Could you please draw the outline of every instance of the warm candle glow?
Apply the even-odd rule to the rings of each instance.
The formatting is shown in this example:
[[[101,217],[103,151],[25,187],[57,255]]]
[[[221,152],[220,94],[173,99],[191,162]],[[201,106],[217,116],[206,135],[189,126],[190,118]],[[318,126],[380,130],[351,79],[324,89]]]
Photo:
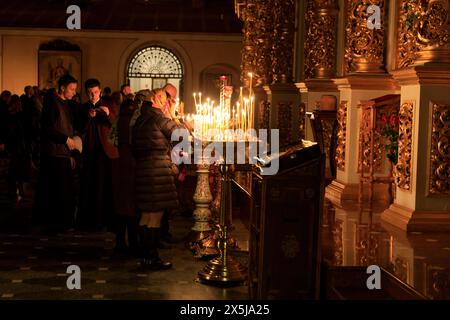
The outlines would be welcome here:
[[[239,97],[233,106],[231,100],[233,91],[232,87],[226,85],[227,81],[227,77],[220,77],[220,95],[219,104],[215,106],[215,101],[207,97],[204,103],[202,100],[202,93],[193,93],[194,99],[196,114],[187,116],[187,121],[194,120],[194,133],[197,138],[206,141],[214,140],[219,141],[227,141],[246,140],[250,139],[249,135],[247,131],[253,129],[254,125],[254,101],[255,101],[252,84],[253,80],[253,73],[248,73],[250,78],[248,96],[244,95],[244,90],[240,86]],[[211,130],[215,130],[214,135],[211,135]],[[230,134],[229,132],[235,132]]]

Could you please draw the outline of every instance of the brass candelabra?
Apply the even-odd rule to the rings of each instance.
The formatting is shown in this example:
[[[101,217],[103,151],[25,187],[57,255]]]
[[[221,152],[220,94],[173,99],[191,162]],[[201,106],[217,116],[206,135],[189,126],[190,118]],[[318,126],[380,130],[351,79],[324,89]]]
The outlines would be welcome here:
[[[232,285],[242,283],[246,278],[247,268],[234,258],[229,250],[228,246],[230,241],[229,228],[227,221],[227,217],[230,217],[232,213],[232,187],[231,164],[227,164],[226,157],[226,152],[224,147],[224,156],[222,162],[218,165],[222,176],[221,181],[221,203],[220,210],[219,233],[216,243],[216,246],[219,252],[219,255],[208,262],[207,264],[198,274],[200,281],[206,284],[217,285]],[[226,146],[227,142],[223,144]]]

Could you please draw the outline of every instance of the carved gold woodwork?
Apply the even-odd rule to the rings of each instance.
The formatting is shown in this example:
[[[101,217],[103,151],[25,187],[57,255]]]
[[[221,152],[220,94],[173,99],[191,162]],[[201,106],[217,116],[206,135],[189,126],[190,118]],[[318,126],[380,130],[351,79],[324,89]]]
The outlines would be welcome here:
[[[306,116],[306,105],[305,103],[301,103],[299,107],[299,135],[300,133],[299,138],[301,139],[305,139],[305,134]]]
[[[343,264],[343,221],[339,219],[335,220],[333,231],[332,229],[333,237],[334,252],[333,261],[333,265],[338,266],[342,266]]]
[[[272,53],[272,83],[291,83],[293,76],[295,28],[295,20],[296,6],[294,0],[270,0],[273,5],[272,10],[268,10],[266,14],[273,14]]]
[[[345,156],[346,140],[347,108],[347,101],[342,101],[339,106],[337,111],[338,127],[336,155],[336,165],[338,169],[344,171],[345,169]]]
[[[270,108],[271,104],[269,101],[265,100],[262,100],[259,106],[259,121],[258,119],[260,129],[266,129],[270,128]]]
[[[247,73],[252,72],[254,75],[255,86],[261,86],[273,83],[292,83],[294,50],[295,24],[295,0],[241,0],[236,2],[236,6],[235,10],[239,17],[244,23],[243,34],[244,36],[242,53],[241,74],[241,80],[247,87],[249,78]]]
[[[382,122],[382,118],[386,116],[388,120],[392,115],[397,116],[399,108],[398,104],[393,104],[384,106],[373,111],[363,108],[363,112],[360,125],[363,140],[362,142],[364,146],[362,154],[363,154],[363,163],[364,169],[367,173],[371,165],[369,161],[370,155],[373,151],[373,165],[374,173],[380,173],[385,171],[385,163],[386,153],[383,147],[383,139],[381,135],[383,126]],[[374,112],[375,120],[375,128],[373,128],[371,116],[371,112]],[[369,136],[371,133],[373,136],[373,146],[371,148]]]
[[[411,186],[412,147],[413,129],[413,108],[414,106],[412,102],[405,102],[400,106],[399,117],[399,126],[398,149],[398,161],[394,170],[394,177],[397,187],[406,190],[410,190]]]
[[[410,278],[409,263],[407,259],[400,256],[397,256],[395,260],[393,265],[394,269],[393,271],[397,278],[401,280],[402,282],[406,283],[410,283]]]
[[[432,0],[428,1],[412,0],[402,0],[400,3],[400,9],[398,30],[397,67],[399,69],[407,67],[414,64],[420,64],[433,61],[438,62],[450,62],[450,19],[449,4],[448,0]]]
[[[337,1],[333,0],[309,0],[307,6],[306,20],[305,22],[306,38],[304,47],[305,61],[305,79],[317,78],[319,79],[332,78],[335,76],[337,24],[337,18],[338,12],[337,5]]]
[[[371,225],[355,223],[356,230],[355,245],[355,250],[356,264],[362,266],[366,266],[379,263],[379,248],[381,240],[381,233],[374,233],[372,229]]]
[[[397,48],[397,68],[399,69],[407,67],[413,64],[417,59],[420,48],[417,37],[417,20],[420,15],[419,5],[417,0],[409,1],[411,0],[400,0],[398,33]]]
[[[368,29],[367,22],[370,15],[367,10],[370,5],[376,5],[380,7],[381,11],[381,20],[385,21],[385,0],[346,0],[346,22],[345,69],[346,73],[360,72],[369,73],[385,73],[384,61],[385,41],[385,28],[382,23],[381,29]]]
[[[293,116],[292,112],[293,106],[292,102],[283,102],[278,104],[278,127],[280,131],[280,146],[288,144],[292,141],[292,116]]]
[[[443,104],[433,103],[432,108],[432,121],[431,144],[430,167],[429,193],[433,195],[450,196],[450,104]]]
[[[237,7],[239,10],[239,17],[243,20],[244,24],[243,29],[243,46],[241,52],[242,56],[241,63],[241,82],[248,86],[248,73],[251,72],[255,73],[255,79],[257,79],[255,70],[256,62],[257,31],[255,23],[256,19],[257,5],[257,0],[245,0],[240,3]]]
[[[273,17],[271,14],[267,14],[269,5],[274,0],[259,0],[256,9],[256,17],[254,26],[256,34],[255,39],[255,63],[253,71],[255,78],[255,86],[259,87],[270,83],[272,78],[271,62],[272,38],[271,34],[273,23]]]
[[[360,176],[359,191],[359,205],[362,206],[364,198],[364,185],[368,183],[368,188],[369,194],[368,201],[371,206],[372,203],[375,183],[383,183],[388,185],[390,201],[393,197],[392,192],[392,183],[395,181],[391,173],[387,175],[382,173],[386,171],[384,165],[388,160],[386,158],[385,143],[384,138],[381,133],[384,125],[382,119],[384,118],[389,119],[393,116],[398,117],[400,105],[400,95],[387,95],[368,101],[364,101],[358,105],[360,112],[359,145],[358,156],[358,171]],[[382,174],[375,175],[376,171]]]

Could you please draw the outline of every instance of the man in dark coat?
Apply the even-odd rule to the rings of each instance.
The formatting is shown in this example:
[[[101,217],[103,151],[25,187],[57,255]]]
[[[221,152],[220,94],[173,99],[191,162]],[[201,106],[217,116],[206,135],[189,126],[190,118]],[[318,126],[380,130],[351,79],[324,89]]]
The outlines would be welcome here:
[[[74,203],[72,179],[72,170],[71,153],[77,147],[73,138],[73,121],[68,101],[76,94],[77,80],[69,75],[64,75],[59,79],[57,91],[49,91],[48,95],[45,97],[41,121],[41,164],[38,181],[38,185],[33,216],[34,223],[43,223],[48,227],[48,231],[52,234],[64,231],[72,227],[74,219]]]
[[[158,89],[151,92],[150,96],[146,98],[141,108],[141,116],[137,119],[132,131],[132,150],[136,161],[135,182],[135,196],[137,209],[141,212],[140,224],[143,235],[145,248],[142,257],[142,266],[151,270],[161,270],[171,268],[172,263],[162,261],[159,257],[157,246],[159,241],[159,234],[163,212],[167,210],[177,209],[179,205],[172,169],[172,164],[169,154],[172,133],[175,129],[183,128],[173,120],[166,118],[162,110],[166,102],[167,97],[164,90]]]
[[[112,180],[112,164],[111,159],[118,158],[117,148],[111,145],[107,140],[107,136],[116,115],[105,104],[100,98],[101,94],[100,82],[96,79],[88,79],[85,83],[85,89],[89,97],[89,101],[82,105],[79,117],[82,117],[77,122],[83,132],[83,157],[82,164],[81,189],[77,220],[78,225],[82,230],[93,231],[101,231],[107,228],[111,228],[114,215]]]

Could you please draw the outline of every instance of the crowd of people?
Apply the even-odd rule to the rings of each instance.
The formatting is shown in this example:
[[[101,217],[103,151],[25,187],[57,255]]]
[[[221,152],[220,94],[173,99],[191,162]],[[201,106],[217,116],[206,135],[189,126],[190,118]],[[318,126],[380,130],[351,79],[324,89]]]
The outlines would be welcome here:
[[[169,217],[172,211],[180,207],[175,182],[180,178],[180,172],[173,164],[170,157],[172,132],[185,126],[173,118],[173,109],[177,95],[176,87],[168,83],[164,88],[140,91],[133,95],[129,85],[121,86],[120,91],[114,92],[109,88],[102,89],[98,79],[89,79],[83,84],[88,100],[83,104],[78,93],[78,80],[69,75],[64,75],[58,81],[57,88],[42,92],[36,87],[27,86],[21,98],[5,90],[0,97],[0,154],[9,159],[8,180],[11,194],[18,202],[24,193],[23,186],[36,173],[37,181],[32,218],[33,224],[43,227],[44,233],[55,234],[72,229],[90,232],[101,231],[113,231],[116,236],[115,253],[141,257],[142,266],[151,270],[170,269],[171,263],[160,259],[158,249],[168,246],[161,240],[169,240],[171,236],[168,226]]]

